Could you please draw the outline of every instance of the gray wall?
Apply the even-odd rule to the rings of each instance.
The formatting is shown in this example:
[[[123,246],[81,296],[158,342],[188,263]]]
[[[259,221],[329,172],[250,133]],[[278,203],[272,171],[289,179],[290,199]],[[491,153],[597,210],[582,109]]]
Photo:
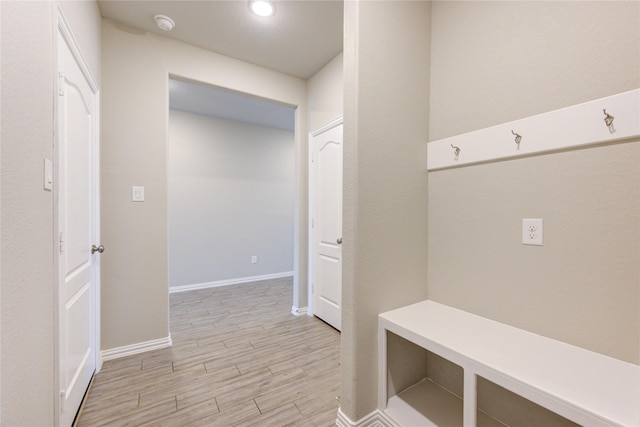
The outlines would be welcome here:
[[[640,363],[640,143],[633,142],[429,173],[429,223],[428,294],[431,299],[633,363]],[[640,87],[640,2],[437,2],[433,5],[430,139],[441,138],[602,97]],[[544,247],[523,246],[520,242],[521,218],[544,218]]]
[[[57,13],[54,1],[24,2],[2,1],[0,5],[1,23],[0,69],[1,81],[1,168],[0,181],[1,205],[0,314],[1,339],[0,344],[0,424],[8,426],[42,426],[55,424],[54,398],[57,394],[54,382],[54,305],[57,297],[53,254],[54,194],[43,190],[43,158],[53,159],[54,89],[55,64],[54,56]],[[77,9],[65,2],[63,6],[73,33],[81,42],[81,49],[94,76],[99,78],[100,58],[100,20],[96,2],[88,2]]]
[[[293,268],[293,231],[295,144],[293,132],[178,111],[170,109],[168,168],[168,221],[169,283],[170,287],[290,272]],[[251,264],[251,255],[258,255],[258,264]]]
[[[180,78],[217,86],[298,107],[296,111],[295,155],[296,203],[294,210],[294,266],[299,282],[294,281],[294,306],[306,307],[307,301],[307,208],[307,169],[306,86],[304,81],[163,37],[116,24],[103,19],[102,120],[101,160],[102,172],[102,241],[110,254],[102,258],[102,348],[105,350],[168,337],[167,207],[168,83],[170,74]],[[131,203],[130,197],[132,184],[145,186],[145,203]]]

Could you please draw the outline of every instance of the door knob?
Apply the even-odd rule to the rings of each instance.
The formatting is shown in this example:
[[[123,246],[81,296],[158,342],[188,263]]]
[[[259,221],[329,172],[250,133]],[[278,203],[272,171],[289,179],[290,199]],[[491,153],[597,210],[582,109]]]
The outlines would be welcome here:
[[[105,249],[103,245],[97,246],[92,244],[91,253],[94,254],[97,252],[101,254],[105,251]]]
[[[342,237],[339,237],[336,241],[338,245],[341,245],[342,243]]]

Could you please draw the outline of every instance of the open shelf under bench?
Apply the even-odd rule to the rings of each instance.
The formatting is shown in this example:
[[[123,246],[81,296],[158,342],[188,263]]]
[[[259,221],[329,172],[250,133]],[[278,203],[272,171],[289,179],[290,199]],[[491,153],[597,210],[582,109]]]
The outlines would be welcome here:
[[[584,426],[640,426],[640,366],[616,359],[526,331],[431,301],[427,300],[378,315],[379,317],[379,409],[400,425],[435,425],[462,425],[469,427],[480,425],[494,425],[495,421],[476,410],[476,379],[480,376],[568,419]],[[462,367],[464,372],[464,402],[452,395],[446,397],[447,392],[427,379],[395,396],[387,396],[387,330]],[[437,422],[439,415],[430,408],[453,415],[453,421]],[[458,409],[447,410],[447,405],[457,405],[451,398],[458,399]],[[418,406],[421,399],[437,401]]]

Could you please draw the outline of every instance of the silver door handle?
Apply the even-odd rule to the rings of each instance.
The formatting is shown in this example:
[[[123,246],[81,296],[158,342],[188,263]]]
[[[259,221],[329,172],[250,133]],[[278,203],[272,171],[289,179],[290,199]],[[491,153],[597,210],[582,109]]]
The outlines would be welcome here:
[[[342,237],[339,237],[336,241],[338,245],[341,245],[342,243]]]
[[[92,255],[96,253],[97,252],[101,254],[105,251],[105,249],[103,245],[98,246],[94,245],[92,245],[91,251]]]

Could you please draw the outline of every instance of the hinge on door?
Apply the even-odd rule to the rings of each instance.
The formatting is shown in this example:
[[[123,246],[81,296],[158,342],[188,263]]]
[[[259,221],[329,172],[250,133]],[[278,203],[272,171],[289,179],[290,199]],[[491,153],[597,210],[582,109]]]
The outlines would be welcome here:
[[[64,86],[64,75],[61,73],[59,73],[58,88],[58,94],[59,96],[63,96],[65,95]]]
[[[59,402],[60,412],[64,412],[64,405],[66,398],[66,390],[61,390],[60,393],[60,400]]]
[[[59,237],[59,250],[60,254],[64,253],[64,247],[65,237],[63,232],[60,232]]]

